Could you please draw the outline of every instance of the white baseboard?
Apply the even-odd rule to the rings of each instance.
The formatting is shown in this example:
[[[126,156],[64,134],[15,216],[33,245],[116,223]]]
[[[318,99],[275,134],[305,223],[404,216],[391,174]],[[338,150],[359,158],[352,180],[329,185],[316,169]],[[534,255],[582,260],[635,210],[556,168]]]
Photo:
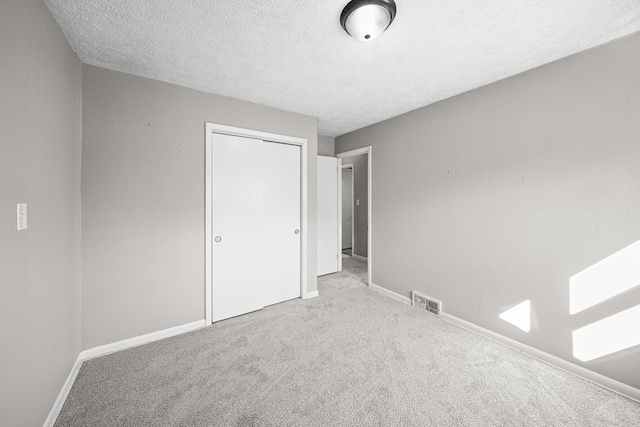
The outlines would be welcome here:
[[[311,292],[307,292],[304,296],[303,294],[302,299],[309,299],[314,298],[319,296],[319,292],[317,291],[313,291]]]
[[[352,257],[359,260],[366,262],[368,262],[368,258],[366,257],[361,256],[356,254],[352,254]]]
[[[370,284],[370,288],[389,297],[397,300],[401,302],[406,304],[411,305],[411,301],[408,297],[401,295],[397,293],[375,284],[371,282]]]
[[[52,427],[54,424],[59,414],[74,383],[78,373],[81,367],[83,360],[78,356],[60,392],[59,393],[49,414],[43,425],[45,427]]]
[[[449,314],[442,312],[441,318],[451,323],[478,334],[498,343],[514,349],[555,367],[636,401],[640,402],[640,390],[565,360],[489,330]],[[405,303],[411,306],[411,299],[382,287],[371,283],[370,288],[385,295]]]
[[[166,329],[108,344],[82,351],[79,356],[82,360],[86,360],[141,345],[188,332],[204,327],[206,324],[204,319],[195,322]]]
[[[442,313],[441,318],[451,323],[478,334],[498,343],[514,349],[534,358],[567,372],[636,401],[640,402],[640,390],[590,370],[545,352],[479,326],[446,313]]]
[[[199,321],[162,330],[109,344],[96,347],[80,352],[44,424],[44,427],[48,427],[53,426],[58,416],[71,389],[83,362],[87,360],[126,349],[149,343],[199,329],[207,325],[204,319]]]

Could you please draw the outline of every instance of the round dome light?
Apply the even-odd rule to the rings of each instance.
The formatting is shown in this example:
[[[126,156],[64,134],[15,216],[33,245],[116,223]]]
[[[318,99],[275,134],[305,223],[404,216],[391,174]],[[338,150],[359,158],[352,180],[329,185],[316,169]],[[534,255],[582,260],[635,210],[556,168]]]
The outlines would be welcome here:
[[[396,3],[392,0],[353,0],[344,7],[340,19],[341,25],[346,32],[356,39],[363,41],[369,41],[375,39],[387,29],[394,19],[396,14]]]

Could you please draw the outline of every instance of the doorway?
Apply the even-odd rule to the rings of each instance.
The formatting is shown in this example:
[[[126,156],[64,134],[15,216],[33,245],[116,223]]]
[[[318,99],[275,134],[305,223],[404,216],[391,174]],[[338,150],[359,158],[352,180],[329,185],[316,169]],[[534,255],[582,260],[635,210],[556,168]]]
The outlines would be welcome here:
[[[373,234],[372,209],[372,147],[369,146],[336,154],[336,156],[343,161],[344,166],[353,165],[352,172],[353,189],[352,194],[352,223],[353,231],[351,241],[351,258],[367,262],[367,284],[372,287],[372,273],[373,249],[372,238]],[[348,228],[348,221],[347,225],[343,227]],[[343,238],[345,233],[343,228]]]
[[[341,251],[343,255],[349,256],[353,256],[354,240],[354,204],[354,163],[350,163],[342,166],[342,202],[342,237]]]

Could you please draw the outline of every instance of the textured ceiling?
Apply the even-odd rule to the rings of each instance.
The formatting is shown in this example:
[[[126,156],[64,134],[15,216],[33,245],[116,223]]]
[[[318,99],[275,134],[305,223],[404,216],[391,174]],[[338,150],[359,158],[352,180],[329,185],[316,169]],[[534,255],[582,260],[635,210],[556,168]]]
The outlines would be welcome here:
[[[359,42],[348,36],[339,25],[339,16],[347,0],[45,0],[80,59],[85,63],[318,117],[320,135],[337,136],[630,34],[640,30],[640,0],[635,0],[397,0],[397,17],[386,33],[371,42]]]

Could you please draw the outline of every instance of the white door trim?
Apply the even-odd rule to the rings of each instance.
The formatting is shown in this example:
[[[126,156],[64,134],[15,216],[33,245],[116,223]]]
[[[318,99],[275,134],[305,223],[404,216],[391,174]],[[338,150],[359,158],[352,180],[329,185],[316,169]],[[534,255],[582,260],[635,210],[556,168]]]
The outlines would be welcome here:
[[[368,232],[367,230],[368,240],[367,244],[368,248],[367,255],[368,260],[367,264],[368,270],[368,284],[371,288],[372,280],[372,271],[373,255],[372,246],[373,248],[372,239],[373,230],[372,213],[372,147],[370,146],[360,148],[336,154],[339,159],[366,154],[368,155],[367,159],[368,163],[367,191],[368,197]]]
[[[337,206],[338,206],[337,213],[338,217],[337,219],[338,227],[337,246],[338,262],[337,266],[338,268],[337,272],[342,272],[342,170],[343,166],[342,163],[342,159],[338,158],[337,161],[337,199],[338,197]]]
[[[212,195],[213,187],[213,166],[212,161],[213,145],[213,134],[215,133],[260,139],[268,141],[301,146],[301,281],[300,296],[308,299],[308,256],[307,252],[308,246],[307,224],[308,212],[308,180],[307,161],[308,143],[307,139],[241,128],[206,122],[205,127],[205,322],[208,326],[212,323],[213,315],[212,299],[213,289],[212,275],[213,271],[213,247],[212,243],[213,217]]]

